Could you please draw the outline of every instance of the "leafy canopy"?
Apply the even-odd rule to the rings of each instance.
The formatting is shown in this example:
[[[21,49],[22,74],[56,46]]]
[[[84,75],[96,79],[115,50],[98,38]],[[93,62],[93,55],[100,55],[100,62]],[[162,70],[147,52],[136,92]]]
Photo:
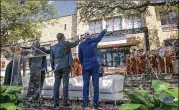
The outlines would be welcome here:
[[[1,46],[18,43],[20,41],[27,41],[31,40],[38,39],[41,37],[40,27],[41,27],[38,22],[39,22],[45,19],[53,18],[57,16],[57,10],[52,4],[48,4],[48,1],[44,1],[38,0],[40,1],[35,1],[9,0],[2,0],[1,3],[1,43],[0,41]]]
[[[89,21],[90,19],[97,18],[105,18],[109,16],[111,17],[112,16],[116,15],[125,17],[128,16],[139,16],[142,14],[140,13],[148,12],[147,9],[148,6],[156,6],[158,10],[163,12],[168,11],[171,9],[177,10],[177,4],[179,4],[179,1],[175,0],[166,0],[158,2],[154,1],[146,0],[135,1],[131,0],[111,0],[105,1],[106,0],[101,1],[93,0],[88,1],[90,0],[86,1],[79,1],[77,6],[77,10],[79,11],[80,16],[80,20],[84,22],[85,21]],[[165,10],[160,10],[163,9]],[[165,5],[165,9],[164,7]]]

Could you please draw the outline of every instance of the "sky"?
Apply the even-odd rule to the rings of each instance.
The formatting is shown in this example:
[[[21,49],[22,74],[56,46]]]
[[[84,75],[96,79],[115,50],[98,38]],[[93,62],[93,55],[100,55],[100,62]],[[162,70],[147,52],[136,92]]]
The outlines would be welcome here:
[[[77,3],[76,5],[77,1],[49,1],[50,4],[54,4],[54,5],[58,10],[59,11],[58,15],[60,16],[64,16],[74,14],[76,9]]]

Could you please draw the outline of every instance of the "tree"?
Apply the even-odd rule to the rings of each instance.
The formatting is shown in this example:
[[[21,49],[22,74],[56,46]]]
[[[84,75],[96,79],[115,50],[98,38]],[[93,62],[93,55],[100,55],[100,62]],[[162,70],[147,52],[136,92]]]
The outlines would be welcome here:
[[[177,0],[173,0],[153,2],[149,0],[134,1],[132,0],[115,0],[101,1],[91,0],[89,1],[79,1],[77,7],[78,12],[79,10],[80,16],[80,20],[84,22],[84,21],[88,21],[93,18],[105,18],[109,16],[112,16],[116,14],[121,14],[121,16],[138,15],[147,11],[147,7],[150,6],[156,6],[158,10],[166,12],[170,10],[171,9],[177,11],[178,9],[177,4],[179,4],[179,1]]]
[[[40,27],[39,22],[43,21],[42,20],[56,17],[57,13],[57,9],[51,4],[48,4],[48,1],[36,1],[18,0],[2,0],[1,3],[1,43],[0,41],[1,46],[10,45],[8,44],[12,45],[17,43],[20,41],[27,41],[35,39],[39,39],[41,36]]]
[[[85,22],[87,22],[92,19],[98,18],[102,18],[106,19],[106,18],[115,16],[116,15],[121,17],[136,16],[149,16],[150,14],[149,8],[147,7],[151,6],[154,6],[157,17],[158,18],[160,18],[159,15],[160,12],[165,13],[167,13],[172,10],[178,12],[178,8],[179,0],[160,0],[162,1],[156,0],[157,1],[145,0],[136,1],[130,0],[110,0],[106,1],[104,0],[102,1],[93,0],[89,1],[79,1],[77,7],[78,13],[79,11],[80,21]],[[150,39],[149,40],[151,47],[156,47],[160,45],[160,43],[158,35],[158,29],[155,27],[150,27],[149,32]],[[144,41],[144,38],[137,37],[137,38],[140,42],[138,46],[138,47],[143,48],[144,48],[145,44],[143,41]],[[135,38],[135,35],[134,36]]]

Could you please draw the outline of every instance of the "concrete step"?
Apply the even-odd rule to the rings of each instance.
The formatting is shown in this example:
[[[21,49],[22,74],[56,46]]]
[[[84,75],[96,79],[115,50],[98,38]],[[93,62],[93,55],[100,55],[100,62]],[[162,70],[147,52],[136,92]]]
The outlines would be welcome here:
[[[148,81],[138,80],[140,81],[136,80],[131,80],[133,81],[124,81],[124,84],[152,84],[152,83]]]
[[[123,85],[123,87],[142,87],[140,86],[145,87],[151,87],[151,84],[140,84],[142,85],[136,84],[129,84],[127,85]]]
[[[152,84],[152,81],[148,80],[149,81],[143,80],[126,80],[125,79],[124,84]],[[161,81],[167,82],[173,84],[178,84],[179,80],[177,79],[162,79]]]

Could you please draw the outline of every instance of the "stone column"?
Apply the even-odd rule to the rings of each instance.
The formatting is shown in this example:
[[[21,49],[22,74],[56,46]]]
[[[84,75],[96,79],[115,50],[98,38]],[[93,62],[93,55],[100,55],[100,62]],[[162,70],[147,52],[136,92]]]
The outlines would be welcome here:
[[[161,31],[160,27],[161,28],[158,22],[156,14],[155,9],[153,6],[149,6],[148,9],[149,12],[146,12],[145,15],[146,19],[145,17],[146,25],[147,28],[148,26],[149,34],[150,44],[151,48],[154,48],[160,45],[159,38],[159,37],[161,33],[160,31]]]

